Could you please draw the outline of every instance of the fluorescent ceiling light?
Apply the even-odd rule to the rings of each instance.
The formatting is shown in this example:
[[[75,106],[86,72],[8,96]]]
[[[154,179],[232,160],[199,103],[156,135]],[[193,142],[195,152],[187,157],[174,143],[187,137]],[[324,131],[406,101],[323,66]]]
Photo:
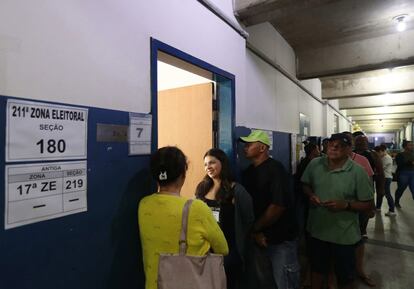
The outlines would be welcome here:
[[[397,24],[396,28],[398,32],[402,32],[406,30],[407,27],[406,22],[408,16],[407,14],[404,14],[396,16],[393,19]]]
[[[399,22],[397,25],[397,31],[402,32],[406,30],[406,23],[404,22]]]

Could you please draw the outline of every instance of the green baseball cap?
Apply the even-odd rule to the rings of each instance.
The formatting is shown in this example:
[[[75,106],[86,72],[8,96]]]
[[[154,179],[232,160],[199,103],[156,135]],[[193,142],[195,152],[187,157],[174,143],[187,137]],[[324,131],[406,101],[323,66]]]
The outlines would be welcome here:
[[[248,136],[244,137],[240,137],[240,140],[243,142],[251,143],[252,142],[260,142],[270,147],[270,142],[269,137],[267,133],[261,130],[252,130],[250,134]]]

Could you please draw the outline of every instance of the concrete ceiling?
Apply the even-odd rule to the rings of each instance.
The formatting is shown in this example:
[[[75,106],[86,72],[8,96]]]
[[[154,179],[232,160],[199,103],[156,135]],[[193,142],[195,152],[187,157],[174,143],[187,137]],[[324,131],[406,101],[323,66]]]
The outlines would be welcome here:
[[[271,23],[293,48],[297,59],[297,79],[321,78],[322,86],[322,98],[327,99],[338,99],[340,109],[349,116],[366,132],[394,132],[402,128],[414,118],[414,0],[235,0],[235,12],[241,22],[248,26],[266,22]],[[403,32],[397,32],[395,16],[406,14],[407,29]]]

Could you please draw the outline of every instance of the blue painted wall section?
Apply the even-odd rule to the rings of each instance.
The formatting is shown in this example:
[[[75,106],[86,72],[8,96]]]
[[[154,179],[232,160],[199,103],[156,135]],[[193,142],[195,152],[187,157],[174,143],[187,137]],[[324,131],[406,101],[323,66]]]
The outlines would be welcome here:
[[[152,191],[148,170],[149,156],[128,156],[128,143],[96,142],[96,123],[123,125],[129,125],[129,113],[125,112],[89,107],[88,134],[88,189],[87,193],[88,211],[72,215],[6,230],[4,230],[4,185],[6,108],[7,97],[0,96],[0,172],[0,189],[3,193],[0,198],[0,288],[41,289],[144,288],[144,278],[137,220],[137,208],[139,200],[145,195]]]
[[[288,172],[291,172],[291,134],[289,133],[273,131],[273,150],[271,154],[273,158],[279,160],[285,167]]]

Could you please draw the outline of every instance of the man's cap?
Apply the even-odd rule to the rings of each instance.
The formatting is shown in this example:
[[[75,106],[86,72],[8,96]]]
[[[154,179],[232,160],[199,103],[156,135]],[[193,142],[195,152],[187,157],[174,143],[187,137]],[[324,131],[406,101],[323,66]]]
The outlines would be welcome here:
[[[337,134],[332,134],[330,138],[329,137],[329,141],[333,141],[338,140],[342,142],[343,144],[351,146],[352,144],[352,140],[350,136],[348,134],[344,133],[335,133]]]
[[[250,134],[248,136],[244,137],[240,137],[240,141],[250,143],[255,142],[260,142],[268,146],[270,146],[270,142],[269,137],[267,133],[261,130],[252,130]]]
[[[365,135],[364,132],[360,131],[354,131],[356,132],[352,133],[353,137],[355,138],[355,137],[363,135],[364,136]]]

